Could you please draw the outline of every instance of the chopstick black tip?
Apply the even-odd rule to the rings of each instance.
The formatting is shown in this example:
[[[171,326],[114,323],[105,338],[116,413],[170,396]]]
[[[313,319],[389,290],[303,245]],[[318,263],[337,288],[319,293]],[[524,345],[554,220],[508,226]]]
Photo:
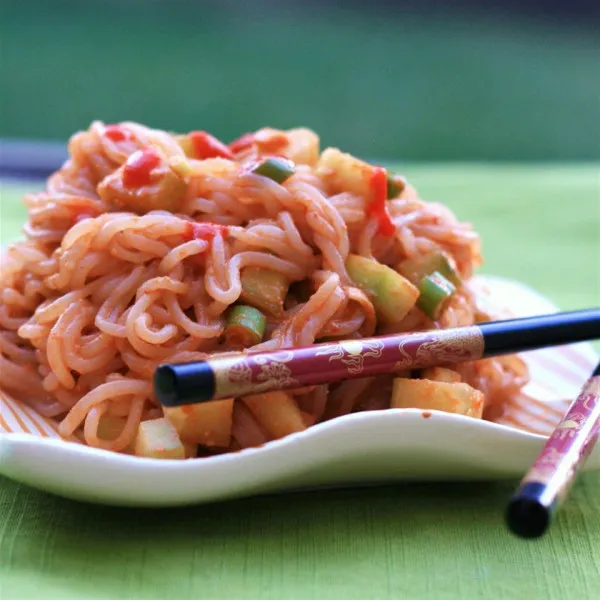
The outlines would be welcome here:
[[[506,513],[506,521],[509,529],[516,535],[522,538],[531,539],[538,538],[544,535],[551,522],[554,511],[554,505],[549,506],[543,502],[542,497],[546,490],[546,486],[541,483],[528,483],[521,487],[509,502]]]
[[[156,370],[154,376],[154,391],[159,402],[164,406],[171,407],[208,401],[213,398],[215,390],[215,379],[213,371],[207,363],[196,363],[168,364],[159,366]]]
[[[154,379],[154,390],[158,400],[162,405],[169,406],[174,406],[178,404],[177,378],[171,365],[162,365],[155,370]]]

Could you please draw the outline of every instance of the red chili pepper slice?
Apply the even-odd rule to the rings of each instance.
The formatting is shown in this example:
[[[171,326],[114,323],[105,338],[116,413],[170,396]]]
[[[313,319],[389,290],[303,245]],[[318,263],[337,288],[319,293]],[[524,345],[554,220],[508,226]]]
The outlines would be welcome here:
[[[378,226],[378,230],[380,234],[387,237],[391,237],[395,234],[396,230],[395,226],[392,220],[387,207],[387,173],[385,169],[381,167],[375,167],[371,180],[372,194],[372,199],[368,209],[369,213],[377,217],[379,222]]]
[[[130,139],[129,132],[125,130],[119,125],[112,124],[106,126],[103,133],[105,137],[115,142],[121,142]]]
[[[150,148],[137,151],[130,155],[124,166],[123,177],[123,183],[125,187],[132,188],[137,188],[151,184],[151,171],[157,167],[161,161],[160,155],[154,150]]]
[[[203,131],[194,131],[189,134],[189,138],[192,143],[194,154],[194,158],[199,159],[203,159],[219,157],[229,159],[233,159],[233,152],[229,147],[213,136]]]
[[[224,238],[228,233],[228,227],[224,225],[209,223],[189,223],[189,227],[185,237],[190,241],[194,239],[206,241],[210,243],[219,232]]]

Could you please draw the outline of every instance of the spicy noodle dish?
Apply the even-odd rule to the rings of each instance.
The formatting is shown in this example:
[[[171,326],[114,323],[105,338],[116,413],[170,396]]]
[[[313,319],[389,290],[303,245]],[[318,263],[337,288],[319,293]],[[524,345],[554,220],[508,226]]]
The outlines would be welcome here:
[[[2,258],[0,277],[0,387],[44,416],[56,420],[62,438],[99,448],[157,458],[200,457],[254,447],[347,413],[394,408],[436,409],[492,420],[529,379],[520,358],[508,356],[463,363],[451,369],[437,368],[173,408],[162,408],[153,396],[152,377],[158,364],[201,360],[216,353],[247,349],[253,351],[305,346],[316,342],[475,324],[489,319],[469,281],[481,261],[479,236],[443,205],[423,201],[403,177],[331,147],[321,151],[318,135],[307,129],[278,130],[265,128],[225,144],[204,131],[178,135],[128,122],[110,126],[95,121],[88,130],[74,135],[69,142],[70,159],[48,181],[45,191],[25,197],[28,213],[24,241],[9,246]]]

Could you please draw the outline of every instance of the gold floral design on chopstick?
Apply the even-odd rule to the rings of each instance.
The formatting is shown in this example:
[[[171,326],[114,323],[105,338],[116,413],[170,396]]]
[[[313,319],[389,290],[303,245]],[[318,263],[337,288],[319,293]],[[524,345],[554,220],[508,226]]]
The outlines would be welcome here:
[[[292,371],[285,363],[290,362],[294,357],[294,352],[288,351],[265,356],[239,355],[230,357],[221,358],[215,371],[215,379],[216,393],[237,397],[250,393],[256,394],[271,389],[279,389],[285,387],[293,387],[300,384],[292,376]]]
[[[478,326],[472,326],[468,331],[440,330],[429,332],[410,334],[398,345],[399,358],[394,367],[397,372],[409,368],[417,368],[430,364],[436,364],[440,365],[479,359],[483,354],[485,345],[483,335]]]
[[[576,413],[571,415],[568,419],[562,421],[556,428],[557,432],[556,435],[557,439],[565,439],[571,437],[575,437],[585,422],[586,415],[582,413]]]
[[[264,382],[261,384],[256,384],[254,393],[258,393],[275,388],[278,389],[286,387],[292,387],[300,384],[292,376],[291,370],[284,364],[277,361],[273,361],[262,366],[261,371],[256,378],[258,382]]]
[[[219,393],[223,390],[227,393],[234,397],[241,395],[244,391],[252,386],[253,373],[247,361],[247,357],[232,357],[219,360],[219,368],[215,370],[215,382],[216,392]]]
[[[314,354],[317,356],[325,356],[330,355],[329,362],[340,361],[349,373],[355,375],[362,373],[364,369],[364,364],[365,358],[380,358],[385,347],[382,341],[377,340],[364,342],[360,340],[346,340],[341,341],[337,344],[320,349]]]

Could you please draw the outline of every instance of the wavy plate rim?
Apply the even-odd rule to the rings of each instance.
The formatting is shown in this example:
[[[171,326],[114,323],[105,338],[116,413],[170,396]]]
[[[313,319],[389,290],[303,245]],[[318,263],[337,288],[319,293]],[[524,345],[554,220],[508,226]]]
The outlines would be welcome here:
[[[542,447],[547,436],[501,423],[477,420],[461,415],[417,409],[390,409],[355,413],[316,425],[306,430],[252,449],[197,460],[175,461],[141,458],[112,452],[54,438],[45,438],[26,433],[0,432],[0,474],[59,495],[100,503],[136,506],[170,506],[201,503],[268,492],[283,492],[300,488],[362,486],[366,477],[349,476],[347,484],[334,473],[329,484],[325,481],[312,486],[310,473],[344,460],[358,460],[358,452],[373,456],[390,452],[401,458],[417,450],[438,459],[465,459],[475,469],[489,471],[478,475],[452,476],[447,480],[496,479],[521,475]],[[503,277],[486,275],[478,277],[481,281],[513,288],[534,298],[540,308],[550,312],[558,310],[551,301],[529,286]],[[499,464],[507,457],[494,459],[492,450],[496,444],[513,451],[504,469]],[[585,471],[600,469],[600,446],[585,464]],[[463,454],[459,442],[469,438],[478,460]],[[163,492],[151,489],[156,477],[160,478],[160,485],[176,484],[179,489]],[[432,444],[425,439],[442,429],[446,439],[443,444]],[[408,480],[445,480],[435,475],[431,477],[391,477],[391,481]],[[410,445],[397,441],[389,432],[407,435]],[[386,477],[376,476],[373,482],[382,483]],[[597,352],[588,344],[590,357]],[[523,460],[516,460],[519,449],[523,454]],[[129,486],[118,487],[129,477]],[[331,453],[322,455],[324,447]],[[353,439],[355,444],[348,446],[348,441]]]

